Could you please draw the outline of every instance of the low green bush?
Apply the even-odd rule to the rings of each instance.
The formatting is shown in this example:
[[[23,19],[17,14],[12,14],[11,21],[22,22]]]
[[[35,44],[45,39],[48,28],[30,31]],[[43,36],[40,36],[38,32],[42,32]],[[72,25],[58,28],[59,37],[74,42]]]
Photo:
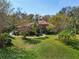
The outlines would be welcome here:
[[[74,35],[73,31],[68,30],[64,30],[66,31],[61,31],[63,32],[59,33],[58,38],[59,40],[65,43],[65,44],[70,46],[75,49],[79,49],[79,40],[77,38],[76,40],[76,35]]]
[[[0,45],[2,45],[2,47],[9,46],[13,45],[12,44],[12,42],[11,42],[13,38],[14,37],[12,37],[7,33],[2,33],[0,36]]]

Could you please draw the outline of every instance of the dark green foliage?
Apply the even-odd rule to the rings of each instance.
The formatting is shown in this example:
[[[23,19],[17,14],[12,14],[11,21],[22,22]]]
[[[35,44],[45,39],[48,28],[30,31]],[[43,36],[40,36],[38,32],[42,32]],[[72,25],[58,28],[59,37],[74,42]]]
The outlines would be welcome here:
[[[68,40],[64,40],[65,44],[69,45],[70,46],[75,49],[78,49],[79,51],[79,40],[75,39],[72,40],[72,39]]]
[[[31,50],[27,51],[23,50],[24,49],[20,49],[13,47],[9,48],[4,48],[6,49],[2,48],[4,49],[0,49],[0,59],[37,59],[38,55],[37,57],[37,52]]]
[[[35,39],[31,40],[33,39],[27,39],[26,42],[30,44],[37,44],[41,42],[41,40]]]
[[[4,46],[11,46],[12,44],[12,42],[11,42],[13,38],[7,33],[2,33],[0,36],[0,41],[4,43],[1,44]]]
[[[65,44],[70,46],[75,49],[79,49],[79,40],[75,38],[77,37],[75,36],[73,31],[68,30],[64,30],[66,31],[61,32],[58,37],[60,41],[64,42]]]

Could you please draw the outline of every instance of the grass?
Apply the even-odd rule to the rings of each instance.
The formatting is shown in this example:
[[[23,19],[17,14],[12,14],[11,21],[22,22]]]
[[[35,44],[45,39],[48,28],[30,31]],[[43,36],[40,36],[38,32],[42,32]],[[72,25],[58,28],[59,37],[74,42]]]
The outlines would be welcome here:
[[[41,57],[41,59],[78,59],[79,57],[79,51],[76,50],[71,48],[72,47],[69,47],[62,43],[56,40],[52,39],[53,36],[49,36],[51,37],[45,41],[44,41],[38,46],[38,50]]]
[[[12,47],[10,48],[6,48],[0,49],[0,59],[37,59],[37,54],[35,54],[35,52],[31,50],[26,51],[26,50],[19,49],[17,48]]]
[[[79,59],[79,51],[71,48],[72,47],[67,46],[63,43],[54,39],[58,38],[55,36],[57,35],[48,35],[48,39],[47,37],[44,41],[43,38],[41,38],[41,42],[37,44],[30,44],[23,41],[25,40],[23,40],[19,37],[15,37],[15,40],[14,38],[13,43],[15,47],[7,48],[0,49],[0,59]],[[39,40],[40,40],[40,39],[36,39]]]

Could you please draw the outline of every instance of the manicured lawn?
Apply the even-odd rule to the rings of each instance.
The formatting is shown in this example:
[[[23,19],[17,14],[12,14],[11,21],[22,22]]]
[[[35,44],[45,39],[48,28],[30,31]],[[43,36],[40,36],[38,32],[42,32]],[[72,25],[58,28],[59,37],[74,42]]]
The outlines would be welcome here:
[[[11,48],[7,48],[3,49],[5,48],[1,49],[0,50],[0,59],[37,59],[37,54],[34,54],[37,52],[30,50],[27,51],[25,50],[12,47]]]
[[[23,39],[19,37],[15,37],[15,39],[13,39],[13,43],[16,48],[21,48],[25,49],[26,48],[27,49],[32,48],[33,44],[29,44],[24,42],[26,41],[22,40]]]
[[[38,46],[38,50],[41,57],[41,59],[78,59],[79,57],[79,51],[76,50],[71,48],[72,47],[67,46],[64,44],[56,40],[55,41],[52,37],[54,36],[49,36],[50,38],[44,41],[39,45]]]
[[[71,48],[72,47],[67,46],[63,43],[55,39],[58,37],[55,35],[48,35],[48,38],[45,38],[43,41],[43,38],[38,39],[38,38],[34,40],[40,40],[40,43],[35,44],[31,44],[27,42],[25,42],[25,40],[20,39],[22,38],[16,37],[15,38],[13,41],[14,47],[3,49],[5,48],[1,49],[0,50],[0,59],[79,59],[79,51]]]

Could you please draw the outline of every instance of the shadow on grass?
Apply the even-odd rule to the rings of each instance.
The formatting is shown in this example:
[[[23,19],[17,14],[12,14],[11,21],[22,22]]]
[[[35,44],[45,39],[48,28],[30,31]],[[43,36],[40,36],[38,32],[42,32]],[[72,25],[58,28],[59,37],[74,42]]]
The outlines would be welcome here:
[[[69,46],[74,49],[79,50],[79,40],[77,39],[72,40],[66,39],[62,40],[58,40],[60,41],[64,43],[65,45]],[[59,39],[55,39],[57,40]]]
[[[41,42],[43,40],[47,39],[49,37],[38,37],[36,38],[23,38],[23,41],[24,39],[26,43],[33,44],[37,44]]]
[[[31,44],[37,44],[41,42],[41,40],[35,39],[26,39],[25,42]]]

